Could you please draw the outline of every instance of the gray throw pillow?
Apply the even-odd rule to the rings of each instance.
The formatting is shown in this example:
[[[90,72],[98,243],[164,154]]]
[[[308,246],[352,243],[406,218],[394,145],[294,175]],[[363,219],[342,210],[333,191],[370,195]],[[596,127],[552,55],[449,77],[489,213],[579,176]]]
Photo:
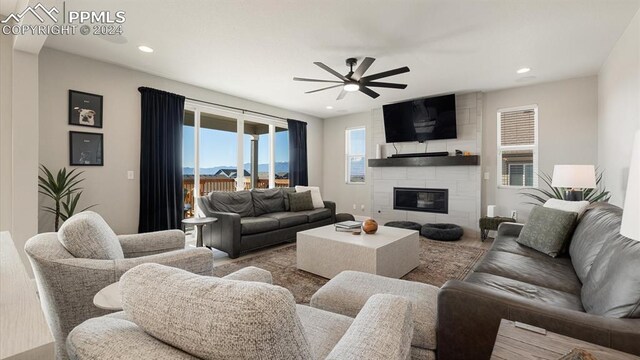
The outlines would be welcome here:
[[[123,259],[124,255],[118,237],[100,215],[92,211],[84,211],[73,216],[66,220],[60,228],[58,232],[58,240],[68,252],[77,258],[83,258],[101,260],[110,260]]]
[[[289,203],[291,212],[295,212],[309,210],[314,210],[314,208],[311,193],[310,191],[303,191],[305,192],[288,193]]]
[[[280,212],[285,212],[284,197],[282,189],[278,188],[273,189],[255,189],[251,191],[254,206],[255,216],[259,216],[267,213]]]
[[[573,232],[576,223],[577,213],[564,211],[540,206],[533,207],[533,209],[517,240],[519,244],[535,249],[552,257],[555,257],[559,255]]]
[[[596,257],[581,290],[581,299],[587,313],[616,318],[640,318],[640,241],[631,240],[619,234],[606,242]]]
[[[291,187],[286,187],[288,188],[282,188],[283,190],[284,199],[285,211],[290,211],[290,207],[288,194],[290,193],[294,193],[296,192],[295,188]]]

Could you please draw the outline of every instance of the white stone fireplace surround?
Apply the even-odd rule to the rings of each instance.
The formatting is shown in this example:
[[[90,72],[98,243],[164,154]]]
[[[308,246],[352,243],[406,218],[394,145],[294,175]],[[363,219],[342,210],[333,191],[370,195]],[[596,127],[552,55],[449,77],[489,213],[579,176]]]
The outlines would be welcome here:
[[[452,223],[462,226],[465,232],[465,237],[479,238],[478,222],[481,214],[481,165],[468,166],[391,167],[372,167],[372,216],[381,224],[396,220],[405,220],[421,223]],[[399,153],[413,153],[425,151],[429,152],[448,151],[451,155],[455,155],[455,150],[468,151],[475,155],[481,155],[482,143],[482,93],[478,92],[456,96],[457,138],[448,140],[435,140],[425,143],[395,143]],[[417,211],[393,210],[393,187],[404,187],[448,189],[448,214],[440,214]],[[377,109],[373,111],[372,137],[374,146],[382,144],[382,157],[389,156],[395,152],[393,145],[385,143],[383,116],[382,109]]]

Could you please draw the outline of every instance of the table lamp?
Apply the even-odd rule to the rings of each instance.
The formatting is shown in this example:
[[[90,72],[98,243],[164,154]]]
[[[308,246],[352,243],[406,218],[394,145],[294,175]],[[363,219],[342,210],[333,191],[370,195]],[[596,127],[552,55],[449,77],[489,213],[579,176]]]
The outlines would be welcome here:
[[[596,187],[595,169],[593,165],[555,165],[554,168],[552,180],[552,187],[566,188],[565,200],[574,201],[583,201],[583,189],[588,189]]]
[[[620,234],[628,238],[635,240],[640,241],[640,130],[636,132],[632,150],[631,161],[629,169],[629,173],[626,194],[623,209],[623,216],[620,230]]]

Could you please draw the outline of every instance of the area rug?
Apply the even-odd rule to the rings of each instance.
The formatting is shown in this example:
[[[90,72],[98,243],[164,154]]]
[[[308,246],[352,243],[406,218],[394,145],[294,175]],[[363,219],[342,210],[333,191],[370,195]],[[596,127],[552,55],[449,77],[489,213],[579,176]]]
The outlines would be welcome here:
[[[430,240],[421,237],[420,246],[421,250],[420,257],[420,265],[401,279],[431,284],[440,287],[449,279],[463,279],[472,270],[475,265],[485,254],[486,250],[478,248]],[[270,271],[273,277],[273,283],[286,288],[292,292],[297,303],[308,304],[312,295],[329,280],[322,277],[297,269],[296,264],[296,244],[274,250],[267,253],[221,265],[214,268],[214,276],[224,276],[247,266],[254,266]]]

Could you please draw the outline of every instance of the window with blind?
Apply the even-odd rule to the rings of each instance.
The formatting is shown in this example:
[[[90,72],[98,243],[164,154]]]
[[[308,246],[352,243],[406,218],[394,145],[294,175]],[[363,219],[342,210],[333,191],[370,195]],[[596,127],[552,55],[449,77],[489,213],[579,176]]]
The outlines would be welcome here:
[[[497,112],[498,132],[497,150],[498,162],[498,186],[505,187],[537,187],[537,161],[538,157],[537,150],[538,143],[537,128],[538,110],[536,105],[514,108],[502,109]]]
[[[346,129],[346,145],[345,149],[346,161],[346,178],[345,180],[347,184],[361,184],[365,183],[365,168],[366,170],[365,157],[366,146],[365,143],[365,127],[359,128]]]

